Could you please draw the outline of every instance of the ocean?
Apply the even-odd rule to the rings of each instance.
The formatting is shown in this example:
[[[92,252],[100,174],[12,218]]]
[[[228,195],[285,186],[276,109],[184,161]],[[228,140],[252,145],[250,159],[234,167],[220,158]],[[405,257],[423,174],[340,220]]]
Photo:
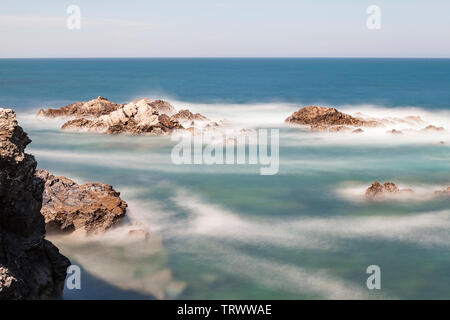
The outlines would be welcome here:
[[[432,192],[450,187],[450,59],[156,59],[0,59],[0,107],[16,109],[20,123],[32,140],[26,151],[36,157],[39,167],[81,182],[93,181],[111,184],[129,204],[127,221],[104,235],[89,239],[57,236],[48,236],[72,262],[82,267],[82,290],[65,290],[64,299],[402,299],[450,299],[450,198],[434,198]],[[77,101],[87,101],[102,95],[117,103],[127,103],[139,97],[168,100],[177,109],[189,109],[217,121],[224,118],[250,128],[276,128],[280,130],[279,172],[275,175],[261,176],[258,165],[175,165],[171,160],[171,151],[175,143],[170,137],[124,136],[64,132],[60,130],[62,120],[39,119],[34,116],[40,108],[58,108]],[[307,105],[331,106],[353,115],[358,112],[375,117],[419,116],[430,124],[446,127],[447,131],[433,134],[406,134],[399,136],[386,134],[386,129],[360,134],[317,133],[285,125],[284,120],[293,112]],[[375,180],[382,182],[393,181],[401,187],[415,189],[415,196],[382,202],[368,202],[363,197],[365,189]],[[129,224],[148,227],[150,234],[149,241],[136,241],[125,236]],[[380,266],[381,290],[369,290],[366,285],[370,265]]]

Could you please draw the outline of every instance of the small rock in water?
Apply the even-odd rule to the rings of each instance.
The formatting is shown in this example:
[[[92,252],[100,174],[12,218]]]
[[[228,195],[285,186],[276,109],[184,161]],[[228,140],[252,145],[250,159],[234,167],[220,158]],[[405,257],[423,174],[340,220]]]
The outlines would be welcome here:
[[[450,187],[448,187],[448,188],[442,191],[435,191],[435,193],[433,193],[437,196],[450,196]]]
[[[366,190],[365,194],[366,198],[373,199],[378,199],[383,198],[387,195],[397,194],[404,193],[412,193],[415,192],[411,189],[404,189],[400,190],[396,184],[391,182],[387,182],[382,185],[382,184],[377,181],[376,181]]]

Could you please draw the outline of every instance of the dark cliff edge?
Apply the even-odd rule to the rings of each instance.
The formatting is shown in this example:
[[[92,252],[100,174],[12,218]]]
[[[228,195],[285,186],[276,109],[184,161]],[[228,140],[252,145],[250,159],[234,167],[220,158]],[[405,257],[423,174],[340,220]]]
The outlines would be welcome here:
[[[33,156],[25,153],[25,148],[31,141],[21,127],[18,125],[14,111],[0,108],[0,300],[11,299],[48,299],[60,297],[63,291],[67,268],[71,263],[51,242],[45,239],[45,222],[41,212],[44,181],[35,175],[37,164]]]

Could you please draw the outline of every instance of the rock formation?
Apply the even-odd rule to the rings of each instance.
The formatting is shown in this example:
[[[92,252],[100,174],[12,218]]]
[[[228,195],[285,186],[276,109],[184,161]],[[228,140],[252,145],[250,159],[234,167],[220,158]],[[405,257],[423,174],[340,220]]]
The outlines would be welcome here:
[[[33,156],[24,153],[25,148],[31,141],[16,121],[15,113],[8,109],[0,109],[0,267],[0,299],[47,299],[61,295],[64,285],[66,270],[70,263],[53,244],[45,239],[45,224],[44,219],[40,212],[42,203],[43,181],[35,176],[36,162]]]
[[[365,191],[365,196],[370,199],[379,199],[383,198],[387,195],[397,194],[404,193],[409,193],[414,192],[410,189],[404,189],[400,190],[397,185],[391,182],[387,182],[382,185],[382,184],[377,181],[376,181]]]
[[[342,129],[347,130],[346,127],[372,127],[380,125],[380,123],[374,120],[365,120],[361,118],[357,118],[341,112],[334,108],[321,107],[315,106],[308,106],[301,109],[294,113],[285,120],[286,123],[305,125],[310,125],[312,130],[319,131],[342,131]],[[333,129],[336,125],[337,128]]]
[[[126,202],[120,198],[120,193],[116,192],[110,185],[99,183],[88,183],[80,185],[69,179],[64,177],[58,177],[51,174],[46,170],[36,170],[36,176],[42,180],[45,184],[43,195],[43,202],[41,212],[45,219],[47,226],[47,231],[68,231],[81,230],[88,233],[100,233],[105,231],[119,221],[125,214],[127,206]]]
[[[97,117],[108,114],[118,109],[121,105],[114,103],[103,97],[100,96],[96,99],[94,99],[87,102],[77,102],[61,108],[57,109],[42,109],[38,112],[38,116],[51,117],[51,118],[60,117]]]
[[[77,131],[83,130],[85,131],[98,132],[112,134],[126,133],[131,134],[145,134],[162,135],[171,133],[175,130],[184,129],[182,125],[175,119],[165,114],[161,114],[153,106],[144,99],[141,100],[122,106],[116,110],[106,115],[93,119],[82,118],[69,121],[62,126],[62,129]],[[162,102],[158,102],[159,106],[164,105]]]

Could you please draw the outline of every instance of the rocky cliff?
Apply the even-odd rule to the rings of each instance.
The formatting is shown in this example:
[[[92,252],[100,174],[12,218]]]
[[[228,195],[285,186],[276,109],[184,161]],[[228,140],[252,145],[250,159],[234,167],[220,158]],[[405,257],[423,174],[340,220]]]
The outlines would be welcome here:
[[[18,124],[14,112],[8,109],[0,109],[0,299],[46,299],[59,296],[62,292],[67,268],[70,264],[69,260],[61,254],[53,244],[45,239],[45,226],[44,217],[40,214],[44,185],[43,180],[35,176],[36,162],[32,155],[24,153],[25,147],[31,142],[27,135]]]

